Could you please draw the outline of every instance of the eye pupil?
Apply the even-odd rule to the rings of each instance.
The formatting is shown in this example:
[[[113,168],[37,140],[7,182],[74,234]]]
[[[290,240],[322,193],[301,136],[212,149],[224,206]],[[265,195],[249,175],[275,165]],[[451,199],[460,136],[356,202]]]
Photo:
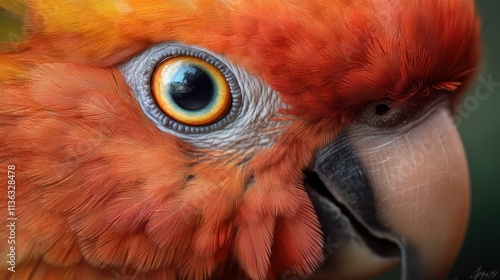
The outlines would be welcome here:
[[[175,103],[182,108],[189,111],[197,111],[207,106],[213,100],[214,94],[214,83],[206,71],[195,65],[188,64],[179,67],[177,72],[169,83],[168,86],[168,91]]]
[[[390,111],[390,107],[386,104],[380,104],[375,107],[375,112],[378,116],[382,116],[389,112]]]

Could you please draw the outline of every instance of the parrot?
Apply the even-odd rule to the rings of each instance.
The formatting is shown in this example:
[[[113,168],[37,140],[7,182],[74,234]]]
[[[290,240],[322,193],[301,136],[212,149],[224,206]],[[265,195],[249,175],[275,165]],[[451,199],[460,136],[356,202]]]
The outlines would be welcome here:
[[[400,265],[402,280],[445,279],[464,241],[470,209],[470,188],[467,159],[452,115],[476,75],[481,54],[480,19],[473,0],[106,0],[0,0],[2,14],[18,19],[22,36],[9,36],[11,29],[0,26],[0,38],[12,38],[0,42],[0,169],[2,188],[0,199],[0,279],[235,279],[239,280],[368,279]]]

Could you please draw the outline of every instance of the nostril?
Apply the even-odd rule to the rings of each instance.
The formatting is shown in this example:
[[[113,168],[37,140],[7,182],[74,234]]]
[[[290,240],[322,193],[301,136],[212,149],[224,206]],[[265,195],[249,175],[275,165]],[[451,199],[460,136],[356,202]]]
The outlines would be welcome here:
[[[378,116],[382,116],[386,114],[386,113],[390,111],[390,107],[386,104],[380,104],[375,107],[375,112]]]

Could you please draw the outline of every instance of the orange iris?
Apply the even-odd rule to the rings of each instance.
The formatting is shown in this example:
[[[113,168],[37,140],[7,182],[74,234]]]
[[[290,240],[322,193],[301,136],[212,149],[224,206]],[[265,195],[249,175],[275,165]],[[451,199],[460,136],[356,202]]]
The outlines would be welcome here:
[[[164,60],[158,65],[153,74],[152,83],[152,91],[154,98],[162,111],[168,116],[174,120],[180,123],[191,126],[203,126],[212,124],[216,122],[226,115],[231,105],[232,98],[231,91],[225,76],[218,68],[202,59],[188,56],[178,56]]]

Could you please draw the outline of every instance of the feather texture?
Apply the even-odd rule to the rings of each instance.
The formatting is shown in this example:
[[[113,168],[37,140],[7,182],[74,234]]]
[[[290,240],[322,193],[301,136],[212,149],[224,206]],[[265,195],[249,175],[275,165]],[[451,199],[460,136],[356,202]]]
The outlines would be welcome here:
[[[40,0],[32,2],[33,12],[28,29],[32,37],[32,45],[38,50],[58,58],[79,62],[111,65],[152,43],[167,41],[178,41],[201,46],[227,56],[261,77],[284,96],[296,109],[294,113],[318,121],[318,114],[326,122],[368,100],[378,100],[388,95],[394,99],[403,99],[413,92],[420,93],[440,83],[466,83],[469,72],[474,71],[479,52],[478,43],[479,30],[473,0],[445,1],[430,0],[418,2],[406,0],[396,1],[375,0],[330,2],[322,0],[285,3],[277,1],[209,1],[205,0],[187,1],[132,1],[50,2]],[[36,11],[53,11],[54,15],[44,16]],[[306,113],[313,110],[320,110],[322,114]]]
[[[112,278],[131,279],[273,279],[290,270],[305,275],[311,274],[321,263],[323,241],[319,223],[302,184],[303,170],[308,167],[315,151],[331,140],[355,115],[366,102],[386,98],[403,103],[409,99],[438,91],[442,94],[458,94],[470,79],[480,52],[478,25],[473,0],[361,0],[357,1],[337,0],[282,1],[260,0],[231,1],[203,0],[184,1],[162,0],[93,0],[86,1],[30,0],[25,3],[20,1],[0,1],[0,6],[23,16],[26,41],[15,47],[4,48],[0,58],[0,171],[15,163],[18,170],[17,214],[19,219],[17,255],[18,271],[12,279]],[[280,93],[288,108],[281,112],[290,123],[275,140],[274,146],[251,153],[247,151],[199,151],[170,134],[162,132],[145,116],[116,66],[151,45],[167,40],[203,47],[224,56],[263,80]],[[7,248],[0,247],[0,256],[6,257]],[[6,196],[0,196],[0,205],[7,205]],[[3,268],[0,278],[12,276]],[[5,231],[0,231],[0,240],[7,240]]]

